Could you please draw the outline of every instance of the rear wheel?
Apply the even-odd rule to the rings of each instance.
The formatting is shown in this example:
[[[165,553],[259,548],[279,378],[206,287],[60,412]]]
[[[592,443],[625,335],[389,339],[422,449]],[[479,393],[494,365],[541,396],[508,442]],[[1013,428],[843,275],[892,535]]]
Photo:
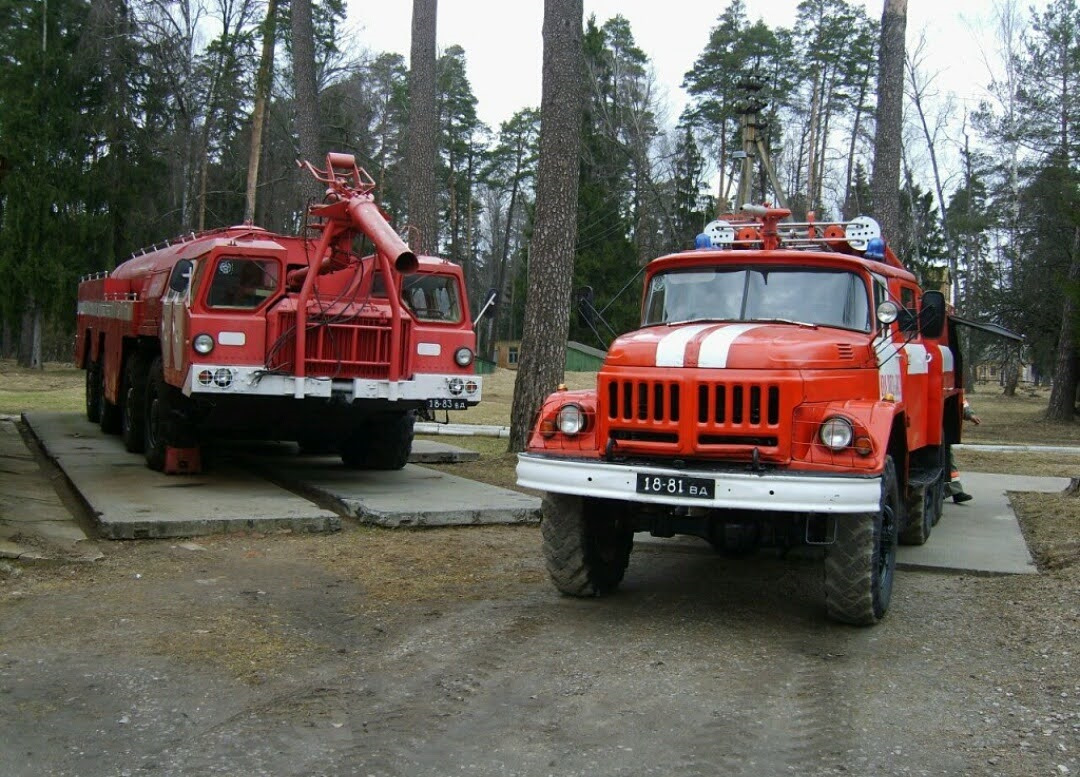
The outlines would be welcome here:
[[[145,444],[146,397],[147,375],[145,359],[138,356],[130,356],[125,367],[122,389],[122,404],[121,435],[126,450],[133,453],[143,453]]]
[[[546,566],[554,586],[565,594],[583,597],[604,595],[615,590],[624,577],[633,543],[633,530],[625,511],[618,502],[585,498],[578,496],[549,493],[543,498],[541,528]]]
[[[101,400],[100,396],[101,388],[100,365],[96,362],[88,362],[85,371],[85,409],[87,420],[93,423],[98,423],[100,419],[101,405]]]
[[[101,430],[108,434],[118,434],[121,430],[121,409],[119,405],[108,400],[105,385],[105,370],[103,361],[98,363],[98,371],[100,382],[98,393],[100,408],[98,415],[98,420]]]
[[[414,437],[415,411],[408,412],[378,416],[368,419],[342,440],[339,447],[341,458],[346,467],[355,469],[400,470],[408,463]]]
[[[907,545],[923,545],[928,539],[934,526],[940,518],[943,508],[945,485],[945,471],[941,463],[942,458],[940,451],[935,457],[936,478],[931,482],[914,490],[907,506],[907,524],[899,536],[900,542]]]
[[[901,508],[895,465],[891,456],[887,456],[882,474],[879,509],[876,513],[836,517],[835,539],[826,549],[824,572],[826,604],[829,615],[837,621],[858,625],[870,625],[878,622],[885,614],[890,602],[896,563],[897,534]]]

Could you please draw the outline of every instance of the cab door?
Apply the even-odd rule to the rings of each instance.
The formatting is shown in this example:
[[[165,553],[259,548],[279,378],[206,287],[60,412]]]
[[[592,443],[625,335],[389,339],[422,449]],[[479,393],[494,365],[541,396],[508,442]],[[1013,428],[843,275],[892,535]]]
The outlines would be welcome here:
[[[930,404],[930,373],[932,368],[940,374],[940,354],[928,348],[919,330],[918,308],[919,288],[912,283],[899,280],[897,295],[903,309],[899,320],[896,335],[905,357],[901,378],[904,384],[905,407],[908,419],[908,440],[909,450],[914,450],[928,444],[927,433]]]

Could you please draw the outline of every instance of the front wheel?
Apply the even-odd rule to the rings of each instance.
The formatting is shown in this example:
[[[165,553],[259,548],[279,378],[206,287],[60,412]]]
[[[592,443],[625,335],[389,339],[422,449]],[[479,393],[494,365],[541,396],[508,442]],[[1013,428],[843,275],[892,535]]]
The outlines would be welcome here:
[[[143,434],[145,459],[149,468],[161,472],[165,466],[168,447],[185,448],[194,447],[197,443],[193,429],[183,411],[184,396],[165,380],[161,356],[155,358],[150,368],[145,388]]]
[[[543,498],[541,528],[546,566],[554,586],[565,594],[583,597],[604,595],[615,590],[624,577],[633,543],[633,531],[624,509],[619,511],[620,503],[577,496],[549,493]]]
[[[344,466],[354,469],[400,470],[407,464],[413,443],[416,414],[412,411],[373,417],[360,425],[340,442],[339,449]]]
[[[856,625],[873,625],[883,617],[889,606],[895,570],[899,520],[901,516],[901,504],[895,467],[892,457],[887,455],[881,478],[881,492],[879,508],[875,513],[835,517],[835,539],[826,549],[824,571],[826,604],[829,615],[835,620]]]

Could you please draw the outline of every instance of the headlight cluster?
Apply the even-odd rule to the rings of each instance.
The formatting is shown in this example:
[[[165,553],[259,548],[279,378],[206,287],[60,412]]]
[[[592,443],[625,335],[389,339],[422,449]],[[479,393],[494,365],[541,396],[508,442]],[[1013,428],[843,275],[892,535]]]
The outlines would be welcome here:
[[[567,404],[560,408],[556,416],[556,426],[559,431],[565,435],[569,436],[573,436],[581,432],[585,428],[586,422],[586,416],[584,411],[579,405],[573,404]]]
[[[472,364],[474,357],[472,350],[467,347],[462,346],[455,351],[454,358],[457,365],[461,367],[466,367]]]
[[[214,349],[215,343],[214,339],[211,335],[204,333],[197,335],[193,341],[194,350],[200,354],[207,355]]]
[[[589,417],[583,407],[575,403],[568,403],[561,406],[555,414],[553,419],[549,414],[539,423],[539,433],[546,438],[553,437],[557,432],[569,437],[577,436],[587,428]]]
[[[856,438],[854,424],[848,419],[842,416],[831,416],[823,421],[819,430],[819,439],[823,445],[833,451],[841,451],[850,448],[861,456],[870,456],[873,452],[873,443],[870,437],[863,432]]]
[[[853,426],[849,420],[840,416],[834,416],[826,419],[822,424],[819,433],[822,444],[834,451],[844,449],[850,446],[854,437]]]

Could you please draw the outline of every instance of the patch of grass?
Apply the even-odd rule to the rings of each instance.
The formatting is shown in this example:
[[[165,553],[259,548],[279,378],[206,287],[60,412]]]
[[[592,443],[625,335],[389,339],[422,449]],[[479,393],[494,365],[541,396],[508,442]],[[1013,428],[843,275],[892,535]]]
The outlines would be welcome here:
[[[1000,387],[992,384],[977,384],[974,391],[969,391],[966,395],[974,411],[982,421],[981,425],[965,423],[963,429],[963,442],[968,443],[1036,444],[1053,445],[1080,445],[1080,422],[1050,422],[1045,419],[1050,393],[1050,389],[1025,387],[1018,390],[1017,396],[1007,397],[1002,394]]]
[[[1019,518],[1024,535],[1033,556],[1041,571],[1059,569],[1076,565],[1080,560],[1080,496],[1063,493],[1009,493],[1010,499]]]
[[[416,529],[350,528],[331,537],[312,537],[307,552],[333,574],[349,579],[364,587],[367,597],[377,604],[443,599],[477,600],[506,595],[508,580],[525,588],[534,587],[544,579],[542,564],[536,551],[539,544],[538,529],[534,526],[468,526]]]
[[[49,363],[39,370],[21,368],[13,360],[0,360],[0,414],[19,415],[26,411],[48,411],[71,412],[83,411],[84,405],[84,372],[70,364]]]

